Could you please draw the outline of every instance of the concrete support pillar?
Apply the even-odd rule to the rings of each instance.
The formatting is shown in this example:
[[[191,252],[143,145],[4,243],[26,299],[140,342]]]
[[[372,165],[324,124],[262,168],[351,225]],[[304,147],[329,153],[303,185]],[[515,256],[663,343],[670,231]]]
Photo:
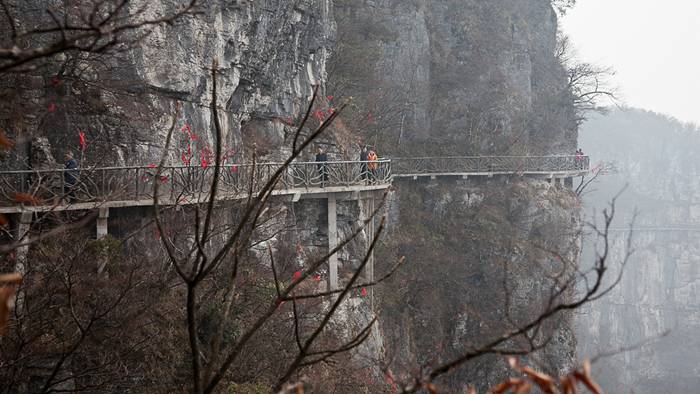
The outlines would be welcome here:
[[[31,223],[33,218],[33,212],[22,212],[20,215],[20,219],[17,230],[17,235],[16,239],[20,246],[15,250],[16,258],[15,271],[23,275],[27,274],[25,266],[29,248]]]
[[[374,211],[375,207],[375,200],[373,195],[368,198],[358,200],[360,215],[360,222],[363,223],[368,219]],[[374,282],[374,251],[370,251],[369,254],[367,263],[365,267],[363,283],[370,283]],[[365,243],[369,249],[369,247],[375,236],[375,221],[374,218],[368,222],[365,228]],[[368,295],[370,298],[370,304],[373,311],[374,307],[373,287],[368,287]]]
[[[96,239],[100,239],[104,237],[108,234],[108,226],[109,208],[99,208],[97,220],[96,231]]]
[[[329,251],[333,250],[338,245],[337,220],[337,203],[335,194],[331,193],[330,192],[327,200],[328,222],[328,237]],[[328,287],[330,291],[337,290],[338,288],[338,260],[337,253],[333,253],[329,258],[328,283]]]
[[[373,249],[370,253],[365,273],[368,283],[373,283],[375,279],[374,270],[374,253]],[[368,224],[367,233],[368,239],[368,248],[374,238],[375,234],[375,218],[372,218]],[[370,215],[374,212],[375,208],[375,200],[373,195],[369,200],[368,209],[368,215]],[[369,293],[371,308],[371,310],[374,311],[374,287],[373,286],[369,288]]]

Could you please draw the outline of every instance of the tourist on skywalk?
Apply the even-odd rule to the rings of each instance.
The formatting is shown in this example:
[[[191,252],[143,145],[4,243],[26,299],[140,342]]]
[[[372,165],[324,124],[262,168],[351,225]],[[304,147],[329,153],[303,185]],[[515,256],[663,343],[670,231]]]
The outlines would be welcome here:
[[[368,165],[370,180],[371,183],[375,183],[377,174],[378,162],[377,164],[378,157],[375,151],[374,150],[370,150],[368,154],[368,156],[367,160],[369,161]]]
[[[321,147],[317,148],[317,153],[315,157],[315,162],[319,162],[318,167],[319,174],[321,178],[321,187],[325,187],[325,186],[328,181],[328,174],[327,165],[324,163],[328,161],[327,155]]]
[[[78,174],[78,162],[74,159],[72,151],[68,150],[65,154],[64,179],[64,194],[70,203],[75,202],[76,198],[75,191],[75,186],[77,182]]]
[[[364,181],[368,180],[368,168],[367,164],[369,152],[367,146],[363,145],[361,147],[360,156],[359,160],[361,161],[360,168],[361,175],[361,179]]]
[[[583,163],[584,159],[584,154],[581,148],[578,148],[575,155],[576,164],[576,168],[578,169],[582,168]]]

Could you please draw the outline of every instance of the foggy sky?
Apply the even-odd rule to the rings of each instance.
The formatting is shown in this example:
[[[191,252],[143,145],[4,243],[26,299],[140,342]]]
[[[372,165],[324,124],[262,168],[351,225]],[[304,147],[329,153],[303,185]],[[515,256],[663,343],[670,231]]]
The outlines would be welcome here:
[[[682,121],[700,123],[700,50],[700,0],[578,0],[577,4],[562,20],[562,29],[571,39],[581,60],[613,67],[618,72],[614,78],[624,104],[675,116]]]

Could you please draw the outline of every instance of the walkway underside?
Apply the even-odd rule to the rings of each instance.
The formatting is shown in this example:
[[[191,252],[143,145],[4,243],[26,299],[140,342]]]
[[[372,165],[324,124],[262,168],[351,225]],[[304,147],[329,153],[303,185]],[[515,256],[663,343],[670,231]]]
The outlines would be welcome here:
[[[250,193],[257,194],[275,176],[276,182],[273,196],[289,196],[294,201],[304,198],[325,198],[334,193],[358,193],[389,188],[394,177],[408,179],[447,177],[491,177],[495,176],[528,177],[562,180],[585,175],[589,170],[589,158],[584,156],[480,156],[476,157],[431,157],[368,161],[295,162],[285,167],[280,163],[228,164],[222,166],[218,175],[217,201],[231,201],[245,199]],[[153,205],[154,186],[159,185],[159,203],[165,206],[199,204],[208,201],[208,190],[214,179],[214,168],[203,164],[202,166],[170,166],[159,169],[154,165],[135,167],[85,167],[78,169],[21,170],[0,172],[0,213],[42,212],[107,208],[120,208]]]
[[[306,199],[326,199],[332,194],[338,200],[356,200],[367,197],[364,195],[386,190],[391,184],[380,184],[377,185],[339,186],[298,188],[275,190],[271,193],[273,197],[280,198],[295,202]],[[19,205],[4,207],[0,207],[0,213],[7,214],[13,214],[27,212],[49,212],[75,210],[91,210],[103,208],[121,208],[145,206],[153,206],[153,197],[136,200],[118,200],[70,203],[47,205]],[[159,205],[165,206],[202,204],[209,201],[209,193],[200,193],[179,197],[174,199],[169,196],[165,196],[158,201]],[[216,200],[221,202],[230,201],[240,201],[248,198],[248,193],[217,193]]]

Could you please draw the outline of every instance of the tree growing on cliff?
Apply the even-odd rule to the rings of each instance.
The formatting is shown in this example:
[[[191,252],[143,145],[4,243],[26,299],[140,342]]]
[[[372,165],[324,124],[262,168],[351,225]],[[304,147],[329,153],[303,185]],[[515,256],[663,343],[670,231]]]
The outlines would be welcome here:
[[[567,68],[568,81],[566,93],[571,95],[576,114],[576,120],[579,125],[586,119],[586,114],[593,112],[605,112],[607,106],[617,103],[616,90],[612,80],[616,72],[611,68],[585,62],[581,62],[577,60],[568,36],[560,33],[557,38],[557,44],[555,55],[560,62]]]

